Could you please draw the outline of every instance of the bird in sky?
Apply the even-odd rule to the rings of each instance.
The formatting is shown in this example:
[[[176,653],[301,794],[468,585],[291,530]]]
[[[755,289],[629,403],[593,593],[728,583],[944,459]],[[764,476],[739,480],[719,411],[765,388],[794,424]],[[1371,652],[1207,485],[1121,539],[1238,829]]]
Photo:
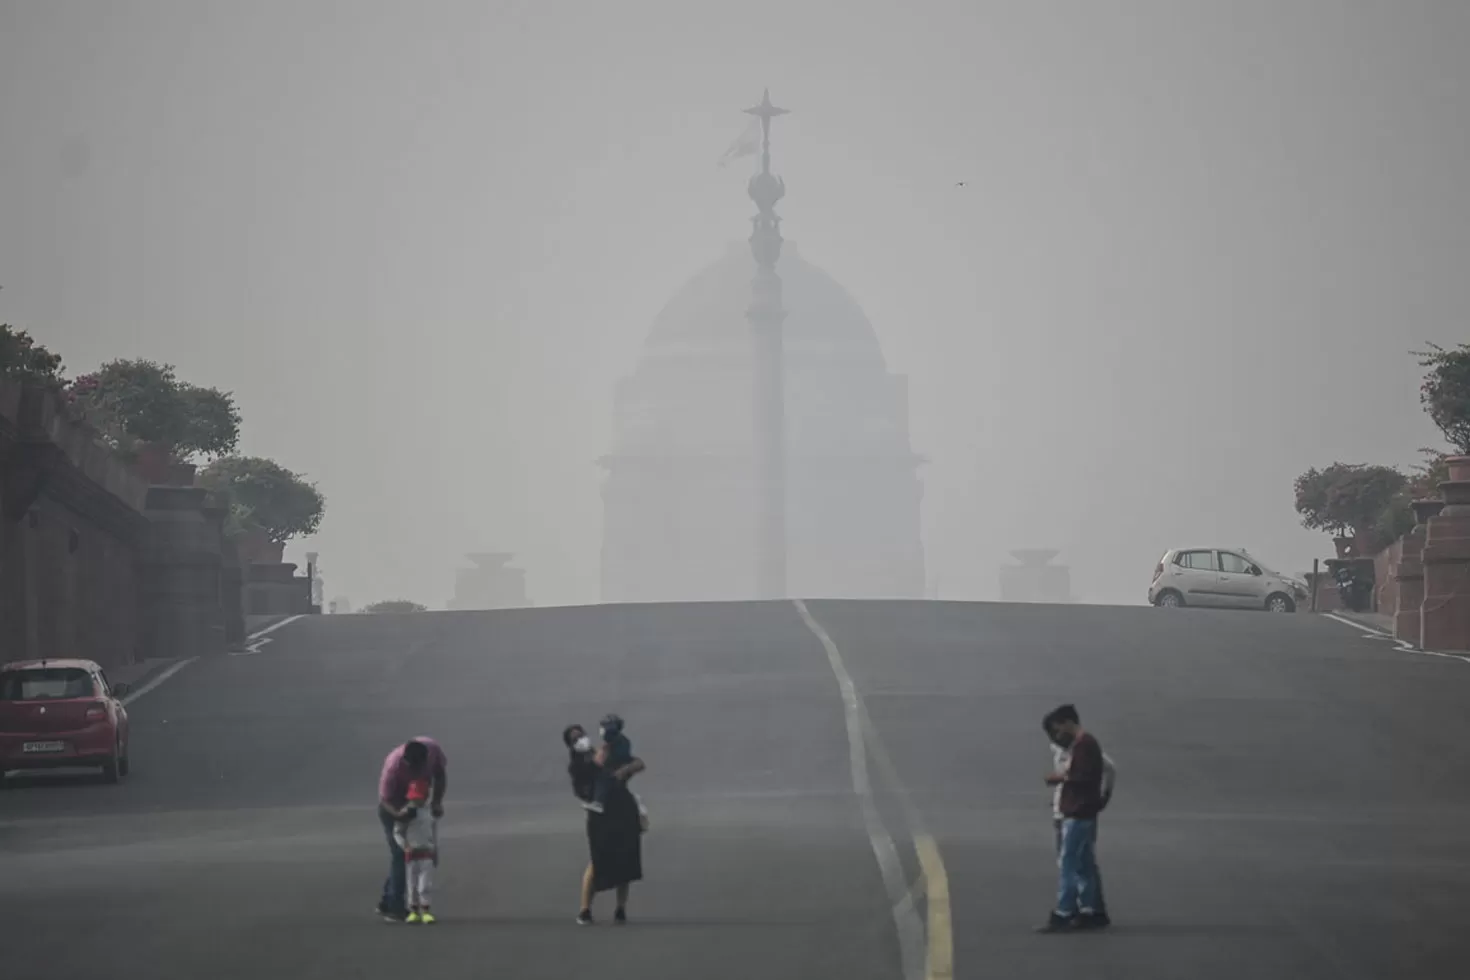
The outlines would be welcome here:
[[[961,180],[956,182],[955,187],[966,187],[969,182]]]

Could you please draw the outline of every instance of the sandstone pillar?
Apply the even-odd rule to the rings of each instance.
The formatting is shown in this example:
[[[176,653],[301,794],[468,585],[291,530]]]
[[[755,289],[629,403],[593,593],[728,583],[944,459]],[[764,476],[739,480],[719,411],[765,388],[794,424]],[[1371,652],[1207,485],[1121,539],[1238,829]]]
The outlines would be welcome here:
[[[1428,521],[1422,558],[1424,571],[1424,597],[1421,612],[1421,646],[1426,650],[1460,651],[1470,650],[1470,456],[1456,456],[1449,459],[1450,480],[1439,484],[1445,504],[1442,510]]]
[[[1421,641],[1421,621],[1424,592],[1424,570],[1422,560],[1427,521],[1444,507],[1443,500],[1420,500],[1412,502],[1417,524],[1403,540],[1401,555],[1393,573],[1398,585],[1396,606],[1394,613],[1394,632],[1395,638],[1418,646]]]

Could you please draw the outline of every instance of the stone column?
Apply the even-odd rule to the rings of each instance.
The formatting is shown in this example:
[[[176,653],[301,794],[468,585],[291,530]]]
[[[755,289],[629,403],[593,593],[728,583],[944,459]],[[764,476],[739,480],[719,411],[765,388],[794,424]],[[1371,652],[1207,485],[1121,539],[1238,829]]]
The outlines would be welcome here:
[[[1394,633],[1396,638],[1416,646],[1420,644],[1421,619],[1424,593],[1424,571],[1422,560],[1427,521],[1438,513],[1445,504],[1439,500],[1417,500],[1412,505],[1417,519],[1416,525],[1403,540],[1401,554],[1393,574],[1398,586],[1396,606],[1394,613]]]
[[[1427,522],[1422,560],[1424,572],[1424,597],[1421,612],[1421,645],[1425,650],[1470,651],[1470,456],[1456,456],[1449,459],[1450,479],[1440,484],[1445,506]]]

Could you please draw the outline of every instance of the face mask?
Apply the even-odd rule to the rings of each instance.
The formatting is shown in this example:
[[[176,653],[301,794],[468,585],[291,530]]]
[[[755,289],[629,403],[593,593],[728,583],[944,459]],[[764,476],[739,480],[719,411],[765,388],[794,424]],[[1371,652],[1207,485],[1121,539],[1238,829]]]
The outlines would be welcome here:
[[[599,730],[599,736],[605,740],[607,739],[608,733],[606,727],[601,727]]]
[[[1075,738],[1073,734],[1065,732],[1059,732],[1055,740],[1057,744],[1063,748],[1070,748],[1074,742]]]
[[[575,741],[573,747],[576,752],[584,753],[590,751],[591,747],[591,741],[588,736],[584,735]]]

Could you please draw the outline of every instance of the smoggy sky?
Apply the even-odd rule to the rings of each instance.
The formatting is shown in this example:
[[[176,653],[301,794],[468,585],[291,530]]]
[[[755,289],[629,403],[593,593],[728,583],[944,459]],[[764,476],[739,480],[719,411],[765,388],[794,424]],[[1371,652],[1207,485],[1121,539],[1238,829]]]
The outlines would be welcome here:
[[[1463,185],[1470,168],[1470,3],[1103,0],[865,4],[834,2],[516,2],[0,0],[0,320],[28,328],[79,373],[115,356],[173,361],[186,380],[233,390],[245,417],[242,452],[272,456],[318,481],[330,504],[320,535],[289,550],[320,550],[328,596],[445,602],[464,551],[515,551],[539,605],[597,599],[601,521],[597,457],[611,447],[612,385],[634,365],[650,321],[682,281],[748,233],[747,159],[723,171],[714,165],[765,88],[794,114],[776,122],[775,169],[788,180],[783,232],[854,294],[876,326],[892,370],[910,375],[913,445],[932,460],[923,472],[929,574],[943,598],[993,598],[1007,549],[1056,546],[1086,600],[1141,602],[1157,555],[1171,545],[1245,546],[1269,565],[1298,572],[1332,545],[1297,524],[1290,483],[1303,468],[1339,460],[1410,464],[1440,438],[1418,406],[1418,367],[1408,350],[1470,338],[1470,198]]]

